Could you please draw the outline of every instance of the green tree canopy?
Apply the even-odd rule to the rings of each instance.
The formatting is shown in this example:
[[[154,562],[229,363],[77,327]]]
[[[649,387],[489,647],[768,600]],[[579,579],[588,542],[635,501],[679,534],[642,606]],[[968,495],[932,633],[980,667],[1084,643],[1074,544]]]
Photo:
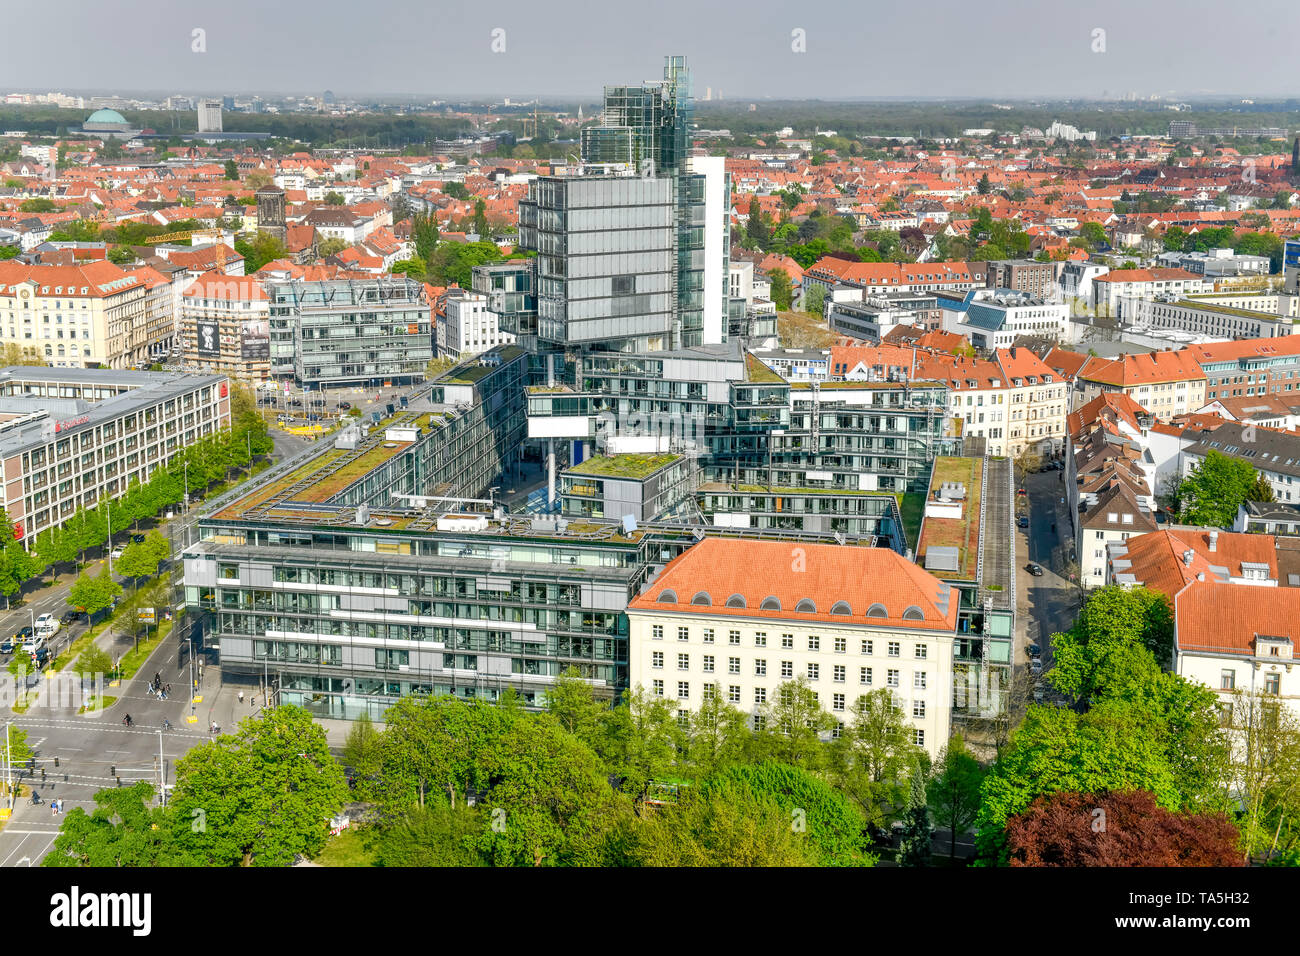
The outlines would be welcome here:
[[[1212,448],[1201,463],[1193,466],[1192,471],[1180,484],[1181,513],[1179,518],[1185,523],[1224,528],[1231,527],[1235,520],[1238,508],[1248,498],[1256,482],[1256,471],[1247,461],[1225,455]]]

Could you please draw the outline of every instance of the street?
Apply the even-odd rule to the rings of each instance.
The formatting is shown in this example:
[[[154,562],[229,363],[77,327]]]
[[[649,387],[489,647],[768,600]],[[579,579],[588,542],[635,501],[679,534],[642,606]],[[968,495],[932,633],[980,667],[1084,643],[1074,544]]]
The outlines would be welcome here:
[[[1018,510],[1024,511],[1024,500],[1028,501],[1029,528],[1019,530],[1017,537],[1018,591],[1023,596],[1019,610],[1025,622],[1026,643],[1036,643],[1042,650],[1043,671],[1050,669],[1052,662],[1051,634],[1070,628],[1077,614],[1079,604],[1077,587],[1064,575],[1073,550],[1067,504],[1060,500],[1065,497],[1060,470],[1026,475],[1024,487],[1028,495],[1019,498]],[[1017,666],[1027,666],[1028,653],[1022,647],[1018,649]],[[1030,562],[1037,563],[1044,570],[1041,576],[1031,575],[1026,569]]]

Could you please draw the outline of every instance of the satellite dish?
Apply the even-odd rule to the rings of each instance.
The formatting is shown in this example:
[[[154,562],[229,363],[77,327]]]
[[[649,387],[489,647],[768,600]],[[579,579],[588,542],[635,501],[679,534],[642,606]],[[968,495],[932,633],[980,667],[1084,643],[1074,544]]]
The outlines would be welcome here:
[[[630,535],[636,531],[638,527],[636,518],[630,514],[622,516],[622,526],[624,535]]]

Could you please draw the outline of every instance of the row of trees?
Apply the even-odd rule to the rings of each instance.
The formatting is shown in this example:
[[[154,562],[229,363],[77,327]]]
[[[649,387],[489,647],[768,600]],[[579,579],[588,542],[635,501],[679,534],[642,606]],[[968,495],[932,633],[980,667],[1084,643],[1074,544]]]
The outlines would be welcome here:
[[[1155,591],[1106,587],[1092,594],[1070,632],[1054,635],[1055,663],[1046,680],[1073,703],[1071,707],[1032,706],[983,783],[977,826],[979,857],[984,864],[1034,865],[1124,861],[1124,865],[1243,864],[1250,857],[1276,863],[1300,863],[1300,796],[1293,787],[1300,751],[1300,727],[1276,701],[1239,694],[1228,717],[1214,691],[1164,670],[1172,662],[1173,618],[1167,598]]]

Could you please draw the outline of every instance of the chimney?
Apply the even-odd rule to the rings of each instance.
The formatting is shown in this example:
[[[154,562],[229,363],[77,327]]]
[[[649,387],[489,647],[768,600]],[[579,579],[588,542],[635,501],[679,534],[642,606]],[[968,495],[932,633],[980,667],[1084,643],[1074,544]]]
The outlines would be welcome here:
[[[1209,532],[1209,551],[1212,553],[1216,552],[1217,548],[1217,542],[1219,533],[1216,529]]]
[[[1183,552],[1184,565],[1190,567],[1193,561],[1194,553],[1192,549],[1188,549]]]

